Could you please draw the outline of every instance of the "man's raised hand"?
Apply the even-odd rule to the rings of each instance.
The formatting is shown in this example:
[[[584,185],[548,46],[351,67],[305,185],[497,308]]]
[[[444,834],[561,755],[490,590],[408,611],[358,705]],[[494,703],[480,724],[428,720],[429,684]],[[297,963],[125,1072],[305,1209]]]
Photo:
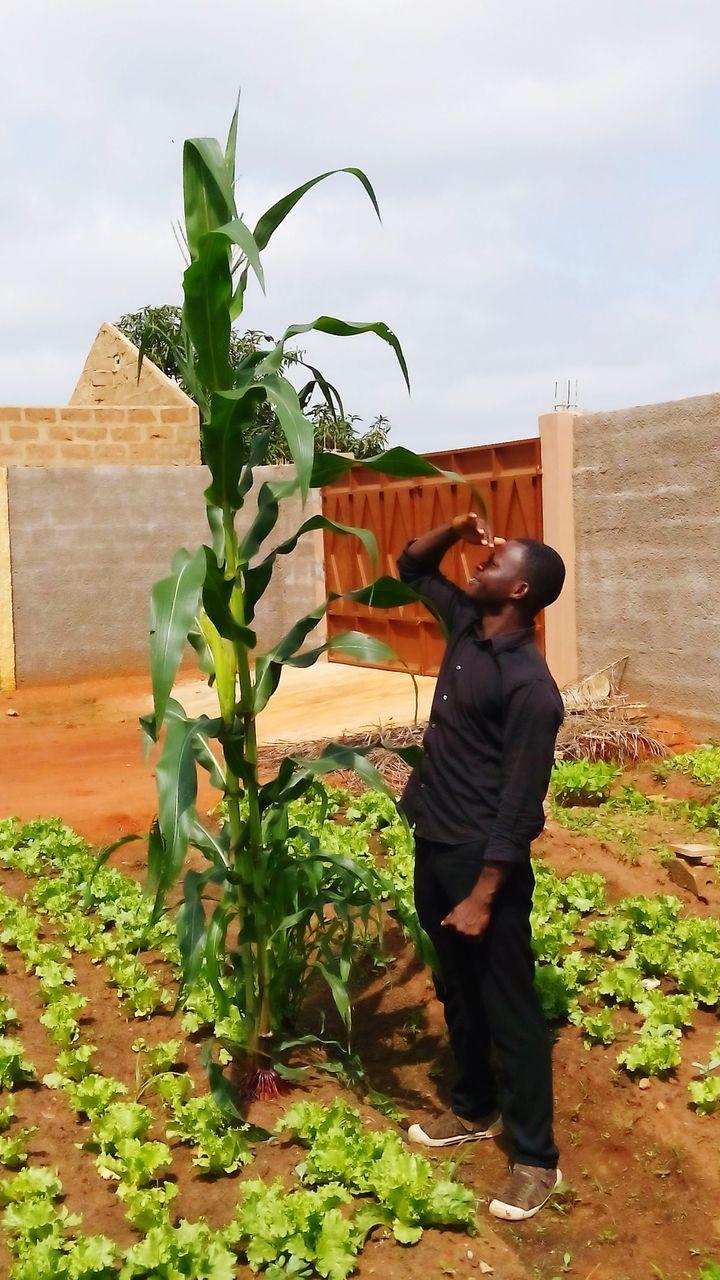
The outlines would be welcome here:
[[[480,545],[491,547],[504,542],[504,539],[495,537],[489,524],[482,524],[477,513],[471,511],[465,515],[455,516],[452,521],[452,526],[454,530],[463,540]]]

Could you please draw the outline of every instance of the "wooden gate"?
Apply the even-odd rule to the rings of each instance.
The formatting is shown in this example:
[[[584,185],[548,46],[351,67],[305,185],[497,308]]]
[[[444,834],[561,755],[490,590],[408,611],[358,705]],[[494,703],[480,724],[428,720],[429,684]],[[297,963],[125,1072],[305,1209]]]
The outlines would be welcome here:
[[[414,536],[451,520],[453,516],[473,508],[466,485],[434,477],[406,480],[381,475],[358,467],[323,490],[323,514],[339,523],[370,528],[378,541],[379,561],[375,574],[358,539],[324,532],[326,591],[343,593],[361,587],[380,575],[396,576],[396,560],[404,545]],[[519,537],[542,538],[541,454],[539,438],[426,455],[439,468],[460,474],[484,496],[495,534],[506,538]],[[407,668],[418,674],[437,674],[444,646],[438,624],[420,604],[387,611],[374,610],[340,598],[330,606],[327,617],[328,635],[351,629],[362,630],[389,643],[402,660],[388,666]],[[477,562],[478,550],[469,544],[457,544],[443,560],[443,573],[460,585],[466,584]],[[539,641],[543,644],[542,623],[539,619]],[[347,660],[330,654],[332,660]]]

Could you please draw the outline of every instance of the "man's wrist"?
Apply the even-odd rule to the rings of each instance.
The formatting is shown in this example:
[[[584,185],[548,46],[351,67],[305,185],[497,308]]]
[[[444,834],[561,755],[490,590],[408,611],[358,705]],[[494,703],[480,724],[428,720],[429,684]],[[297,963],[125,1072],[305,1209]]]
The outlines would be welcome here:
[[[478,904],[487,906],[491,905],[499,889],[506,878],[509,868],[503,864],[486,864],[481,873],[472,891],[471,895]]]

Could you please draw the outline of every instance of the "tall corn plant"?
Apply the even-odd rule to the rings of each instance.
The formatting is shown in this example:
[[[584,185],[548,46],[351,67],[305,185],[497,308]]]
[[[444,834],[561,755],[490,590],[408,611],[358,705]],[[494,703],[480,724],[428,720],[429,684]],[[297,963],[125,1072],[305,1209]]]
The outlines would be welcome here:
[[[299,200],[330,173],[312,179],[272,206],[251,229],[238,214],[235,199],[236,110],[225,149],[214,139],[190,139],[183,146],[185,235],[189,262],[183,278],[182,373],[200,405],[202,446],[211,481],[205,492],[209,542],[194,553],[177,551],[169,574],[152,591],[150,648],[154,711],[143,723],[150,741],[164,743],[156,769],[159,814],[148,843],[149,881],[158,913],[185,870],[178,924],[186,994],[202,983],[213,991],[218,1022],[232,1026],[236,1050],[246,1055],[248,1091],[273,1092],[278,1047],[312,973],[322,973],[347,1024],[350,1016],[347,982],[355,927],[366,927],[374,906],[387,888],[367,867],[324,852],[318,840],[290,823],[289,804],[316,785],[316,777],[338,768],[357,768],[371,783],[379,780],[362,753],[335,746],[311,763],[286,759],[271,780],[259,781],[256,719],[276,690],[285,666],[308,667],[329,649],[371,664],[395,656],[387,645],[361,632],[349,631],[312,645],[311,638],[330,601],[305,614],[271,649],[257,653],[256,612],[281,557],[291,554],[304,534],[321,528],[360,539],[372,559],[377,554],[373,534],[311,514],[288,539],[272,542],[282,502],[329,481],[355,465],[354,459],[314,451],[313,425],[302,409],[318,386],[332,405],[337,394],[316,368],[301,396],[281,371],[286,343],[312,329],[344,338],[372,332],[391,347],[407,382],[407,370],[398,339],[384,323],[350,323],[329,316],[290,326],[272,350],[251,353],[233,369],[230,362],[231,327],[242,313],[250,276],[263,288],[262,250]],[[217,696],[217,715],[190,718],[171,693],[188,641]],[[268,447],[270,432],[255,429],[261,402],[269,403],[285,436],[294,464],[290,479],[254,483]],[[198,767],[206,770],[222,796],[227,817],[218,831],[201,819],[196,806]],[[437,473],[430,463],[402,449],[393,449],[363,462],[378,471],[405,476]],[[394,579],[382,578],[349,596],[366,605],[383,608],[410,602],[415,594]],[[377,212],[374,190],[361,170],[343,169],[361,184]],[[249,501],[253,507],[240,535],[237,515]]]

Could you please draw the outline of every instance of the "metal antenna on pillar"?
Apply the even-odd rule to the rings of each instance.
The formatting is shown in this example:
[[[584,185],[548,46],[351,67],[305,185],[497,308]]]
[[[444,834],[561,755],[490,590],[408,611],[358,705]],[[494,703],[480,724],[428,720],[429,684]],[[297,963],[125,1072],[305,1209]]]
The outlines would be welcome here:
[[[572,379],[568,378],[563,389],[564,393],[564,398],[559,398],[558,387],[558,380],[555,381],[554,390],[554,411],[571,411],[577,409],[578,405],[578,380],[575,378],[574,393],[574,400],[571,393]]]

